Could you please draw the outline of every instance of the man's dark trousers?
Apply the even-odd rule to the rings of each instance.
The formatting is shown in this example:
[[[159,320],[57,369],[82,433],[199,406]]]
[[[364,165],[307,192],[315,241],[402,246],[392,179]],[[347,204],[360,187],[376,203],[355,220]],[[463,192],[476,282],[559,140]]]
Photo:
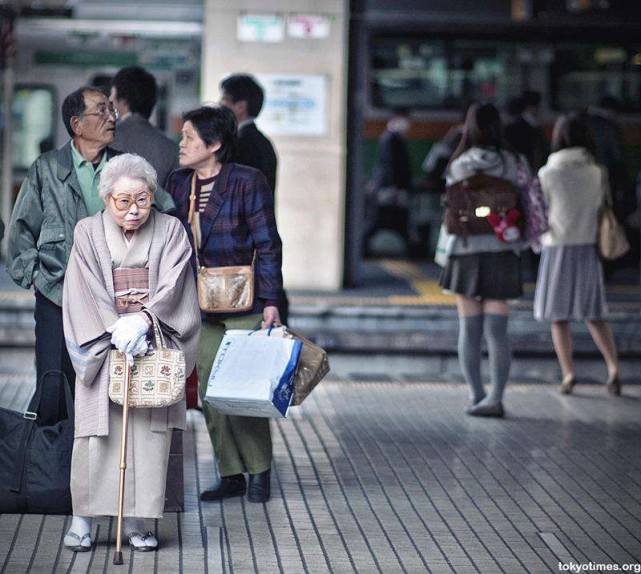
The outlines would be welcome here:
[[[62,308],[52,302],[36,290],[36,302],[34,315],[36,323],[35,333],[36,375],[38,385],[43,385],[43,391],[39,416],[41,424],[53,424],[65,416],[66,409],[62,374],[64,374],[73,392],[75,383],[75,373],[65,343],[63,328]]]

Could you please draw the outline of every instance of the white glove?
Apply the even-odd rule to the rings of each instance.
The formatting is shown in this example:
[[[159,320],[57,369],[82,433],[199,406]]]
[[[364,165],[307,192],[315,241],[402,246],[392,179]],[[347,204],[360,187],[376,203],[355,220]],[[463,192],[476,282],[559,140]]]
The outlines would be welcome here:
[[[127,347],[126,352],[127,361],[129,365],[133,365],[134,357],[138,356],[142,356],[146,354],[149,350],[149,346],[144,335],[137,340],[133,342]]]
[[[118,350],[133,356],[132,349],[138,345],[140,340],[144,340],[149,329],[149,324],[142,314],[134,314],[121,317],[111,326],[107,330],[112,333],[111,342]]]

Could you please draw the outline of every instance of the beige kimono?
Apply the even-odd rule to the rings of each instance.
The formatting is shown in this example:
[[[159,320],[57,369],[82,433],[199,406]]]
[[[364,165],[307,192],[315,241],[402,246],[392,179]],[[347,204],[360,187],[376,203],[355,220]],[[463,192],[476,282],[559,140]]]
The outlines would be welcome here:
[[[156,315],[170,345],[185,351],[187,373],[193,368],[200,321],[200,316],[190,261],[191,251],[184,230],[175,218],[154,212],[128,243],[120,229],[106,212],[81,221],[77,226],[65,280],[63,302],[65,338],[77,376],[75,407],[75,434],[71,471],[71,489],[74,514],[85,516],[117,515],[122,407],[109,402],[107,366],[111,335],[105,330],[118,319],[112,271],[117,268],[147,268],[149,272],[149,293],[143,307]],[[146,518],[161,518],[164,506],[166,476],[172,428],[184,428],[185,405],[184,400],[165,409],[129,409],[129,418],[124,515]]]

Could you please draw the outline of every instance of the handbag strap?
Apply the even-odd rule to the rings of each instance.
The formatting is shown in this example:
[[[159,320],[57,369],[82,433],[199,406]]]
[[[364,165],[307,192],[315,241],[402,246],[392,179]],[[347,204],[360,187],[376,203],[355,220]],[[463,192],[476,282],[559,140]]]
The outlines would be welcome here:
[[[18,451],[18,457],[10,489],[13,492],[20,492],[22,483],[29,439],[35,426],[42,396],[42,390],[47,377],[51,375],[61,375],[68,418],[74,418],[74,403],[69,384],[65,373],[58,370],[50,370],[45,373],[42,378],[42,383],[36,386],[36,390],[29,404],[28,410],[23,413],[23,417],[28,421],[24,426]]]
[[[196,182],[197,180],[196,173],[195,170],[192,176],[189,200],[188,222],[191,228],[194,242],[194,252],[196,260],[196,268],[200,269],[199,254],[199,248],[196,237],[201,238],[200,220],[196,213]],[[253,250],[251,266],[253,270],[257,254],[256,248]]]
[[[143,309],[143,311],[149,318],[151,320],[154,333],[154,338],[156,349],[166,348],[166,342],[163,334],[158,320],[155,314],[151,312],[147,309]]]
[[[197,238],[201,237],[199,217],[196,217],[196,184],[197,178],[195,170],[191,179],[191,186],[189,200],[188,222],[191,228],[194,245],[194,252],[196,260],[196,265],[197,269],[200,268],[199,257],[198,253],[199,249]]]

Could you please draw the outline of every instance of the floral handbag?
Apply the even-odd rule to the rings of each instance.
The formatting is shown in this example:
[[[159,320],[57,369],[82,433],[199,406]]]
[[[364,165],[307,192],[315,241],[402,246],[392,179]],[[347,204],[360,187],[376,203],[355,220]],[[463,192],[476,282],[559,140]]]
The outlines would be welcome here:
[[[149,408],[166,407],[178,402],[183,398],[185,391],[185,384],[186,378],[184,353],[180,350],[168,348],[156,317],[150,313],[154,332],[154,348],[144,356],[134,358],[134,363],[129,385],[128,406],[134,408]],[[117,350],[111,350],[109,358],[109,397],[115,404],[123,405],[124,386],[127,376],[127,368],[126,355]]]

